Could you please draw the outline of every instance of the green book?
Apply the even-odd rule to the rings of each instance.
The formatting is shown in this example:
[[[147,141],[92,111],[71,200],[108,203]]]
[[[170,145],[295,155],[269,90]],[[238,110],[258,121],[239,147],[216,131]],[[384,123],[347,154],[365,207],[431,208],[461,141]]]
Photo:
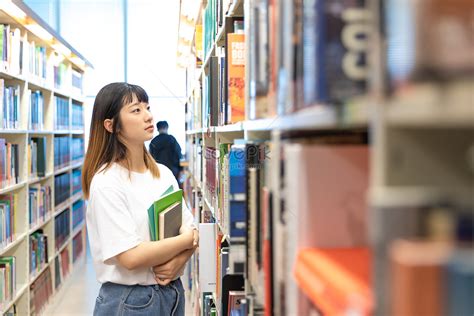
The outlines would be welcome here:
[[[155,241],[159,240],[159,216],[162,211],[166,209],[170,206],[176,203],[182,203],[183,193],[181,189],[174,191],[171,185],[162,195],[159,199],[154,202],[148,209],[149,224],[150,234],[151,241]]]
[[[46,173],[45,174],[46,166],[46,144],[45,137],[39,137],[35,138],[31,138],[36,142],[37,148],[37,173],[38,177],[44,177]]]
[[[15,257],[9,256],[11,257],[4,257],[0,258],[0,265],[5,266],[9,266],[9,270],[11,278],[9,281],[8,285],[8,289],[11,293],[15,292],[16,288],[16,274]]]

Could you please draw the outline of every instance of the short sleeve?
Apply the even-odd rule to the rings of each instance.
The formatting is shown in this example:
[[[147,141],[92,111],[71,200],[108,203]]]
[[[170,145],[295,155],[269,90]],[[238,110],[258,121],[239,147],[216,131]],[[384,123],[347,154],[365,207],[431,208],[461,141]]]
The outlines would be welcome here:
[[[97,232],[98,240],[90,241],[97,243],[102,255],[102,261],[107,264],[109,259],[113,258],[119,254],[135,247],[143,241],[138,233],[136,226],[128,208],[125,195],[116,188],[97,188],[91,195],[90,202],[90,208],[92,211],[91,218],[94,222]]]

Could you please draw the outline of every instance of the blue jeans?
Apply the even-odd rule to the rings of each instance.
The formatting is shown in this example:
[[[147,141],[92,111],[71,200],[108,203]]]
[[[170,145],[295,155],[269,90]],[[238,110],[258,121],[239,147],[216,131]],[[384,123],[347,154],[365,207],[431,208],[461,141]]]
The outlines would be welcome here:
[[[96,316],[147,316],[151,315],[170,316],[174,315],[181,316],[185,315],[185,302],[184,289],[180,279],[177,279],[166,286],[154,285],[145,286],[137,285],[122,285],[109,282],[102,284],[96,302],[93,315]]]

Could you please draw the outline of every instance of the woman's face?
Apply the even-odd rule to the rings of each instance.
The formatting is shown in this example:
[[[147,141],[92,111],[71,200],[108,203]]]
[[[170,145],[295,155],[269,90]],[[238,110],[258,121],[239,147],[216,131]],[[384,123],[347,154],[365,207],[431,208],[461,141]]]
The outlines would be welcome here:
[[[121,138],[127,143],[132,144],[143,144],[144,142],[152,139],[154,131],[153,118],[148,103],[140,102],[135,98],[132,102],[123,106],[120,112],[121,127],[120,134]]]

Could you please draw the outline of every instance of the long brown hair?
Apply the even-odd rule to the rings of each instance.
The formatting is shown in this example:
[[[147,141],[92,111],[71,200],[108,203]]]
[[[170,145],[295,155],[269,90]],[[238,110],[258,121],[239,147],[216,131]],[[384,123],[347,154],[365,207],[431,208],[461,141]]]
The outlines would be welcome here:
[[[121,129],[120,112],[124,105],[131,103],[136,98],[139,102],[148,103],[148,96],[144,89],[136,85],[120,82],[106,85],[99,92],[96,97],[93,108],[88,149],[85,158],[82,175],[82,185],[84,196],[88,200],[90,193],[90,185],[93,177],[104,165],[106,170],[115,162],[125,163],[130,171],[130,164],[127,153],[128,149],[120,140],[119,134]],[[159,178],[160,175],[159,170],[154,160],[144,145],[144,161],[146,166],[151,172],[154,177]],[[107,118],[113,120],[113,129],[112,133],[108,132],[104,126],[104,122]]]

